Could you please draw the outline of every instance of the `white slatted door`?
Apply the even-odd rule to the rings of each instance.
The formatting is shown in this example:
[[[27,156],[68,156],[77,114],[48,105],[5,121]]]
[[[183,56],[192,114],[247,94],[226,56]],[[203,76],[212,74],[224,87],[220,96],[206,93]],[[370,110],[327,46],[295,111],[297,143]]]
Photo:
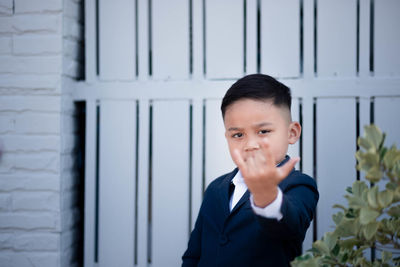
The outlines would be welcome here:
[[[318,76],[355,76],[356,72],[356,0],[317,0],[317,70]]]
[[[261,71],[275,77],[298,77],[300,73],[300,1],[282,0],[279,1],[271,0],[261,1]]]
[[[134,1],[126,0],[118,0],[114,1],[104,0],[99,0],[99,33],[99,75],[101,80],[134,80],[136,73],[136,55],[135,24],[135,8]]]
[[[156,79],[187,79],[189,76],[189,1],[181,0],[171,0],[167,1],[161,0],[152,0],[152,35],[153,41],[152,45],[153,57],[153,77]]]
[[[225,136],[225,129],[220,109],[221,100],[206,100],[205,125],[205,188],[216,178],[224,174],[232,171],[235,167],[230,155],[227,142]]]
[[[190,156],[189,135],[190,131],[189,108],[189,101],[173,100],[175,101],[154,101],[152,115],[152,188],[151,192],[152,206],[151,221],[150,226],[152,230],[151,241],[151,261],[153,267],[178,266],[181,264],[181,258],[186,248],[189,235],[190,172],[189,171]]]
[[[134,218],[135,196],[135,188],[136,122],[136,102],[132,101],[113,101],[103,100],[100,105],[100,148],[99,177],[99,255],[99,267],[118,266],[133,266],[134,258],[134,232],[135,222]]]
[[[316,178],[320,195],[317,211],[317,239],[321,238],[325,232],[332,231],[334,224],[331,216],[339,210],[331,208],[335,203],[345,205],[346,201],[343,197],[346,187],[352,184],[356,179],[356,171],[355,167],[356,163],[354,155],[356,148],[356,101],[352,98],[328,98],[326,99],[317,99],[316,118],[317,152],[317,158],[316,162],[317,174]]]
[[[205,30],[206,34],[205,38],[206,48],[206,69],[207,77],[211,79],[228,78],[238,78],[243,76],[244,70],[244,47],[243,43],[244,33],[244,21],[243,1],[219,0],[206,0],[205,24],[206,26]]]
[[[387,133],[386,134],[385,144],[388,148],[394,144],[396,144],[398,149],[400,148],[400,120],[398,116],[400,113],[400,97],[377,97],[374,102],[374,106],[375,114],[374,122],[382,131]]]
[[[374,33],[374,70],[377,75],[381,76],[388,75],[395,76],[400,76],[400,32],[399,28],[400,22],[400,1],[396,0],[375,0]]]

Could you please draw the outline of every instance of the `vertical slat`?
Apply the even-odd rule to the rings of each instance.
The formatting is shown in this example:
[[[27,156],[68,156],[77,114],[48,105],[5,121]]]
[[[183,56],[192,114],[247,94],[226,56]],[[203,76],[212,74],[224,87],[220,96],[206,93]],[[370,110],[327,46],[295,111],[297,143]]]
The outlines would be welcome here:
[[[400,75],[400,32],[399,28],[400,22],[400,1],[396,0],[376,0],[374,4],[375,11],[374,22],[374,70],[377,75]]]
[[[100,266],[133,266],[134,257],[134,215],[135,199],[134,195],[135,189],[136,119],[136,106],[134,101],[101,101],[100,134],[100,170],[99,193],[99,260]]]
[[[192,46],[193,56],[193,70],[192,77],[195,79],[199,79],[204,77],[204,38],[203,33],[204,35],[203,11],[203,1],[192,1],[192,42],[193,48]]]
[[[317,70],[318,76],[354,76],[356,72],[356,0],[318,0],[317,39]]]
[[[191,206],[192,214],[192,223],[191,227],[193,227],[195,223],[201,203],[203,194],[202,190],[203,152],[203,99],[195,99],[193,102],[193,127],[192,131],[193,135],[192,137],[193,143],[193,152],[192,156],[193,161],[192,176],[192,208]]]
[[[369,76],[370,72],[370,18],[370,0],[359,0],[360,15],[359,20],[359,76],[364,77]]]
[[[167,1],[161,0],[152,0],[152,26],[153,76],[156,79],[183,79],[188,78],[189,72],[189,11],[188,0],[171,0]]]
[[[130,80],[134,79],[136,71],[135,28],[135,1],[127,0],[107,1],[109,0],[99,0],[99,50],[100,78],[104,80]]]
[[[230,156],[228,147],[227,142],[225,136],[225,130],[221,113],[220,108],[221,100],[206,100],[206,115],[205,122],[206,120],[205,131],[205,188],[212,181],[216,178],[228,172],[232,171],[235,166]]]
[[[291,107],[292,121],[297,121],[297,123],[300,119],[299,116],[299,99],[297,98],[293,98],[292,101]],[[299,141],[292,145],[289,145],[288,151],[288,155],[291,157],[295,157],[300,156],[299,150],[300,146],[299,144],[300,140]],[[298,165],[297,163],[296,168],[299,169],[299,164]]]
[[[246,73],[248,74],[257,73],[257,0],[245,0],[246,6]]]
[[[356,127],[356,103],[354,98],[334,98],[330,99],[317,99],[317,118],[316,122],[317,132],[317,178],[320,197],[317,212],[318,238],[319,240],[325,232],[332,231],[333,222],[332,215],[338,211],[331,207],[335,204],[346,204],[344,197],[346,187],[351,185],[356,179],[355,159],[354,155],[356,146]]]
[[[302,162],[303,172],[309,175],[315,179],[313,176],[314,169],[313,162],[313,155],[314,155],[313,151],[314,145],[313,132],[314,128],[313,119],[313,98],[309,97],[302,98],[302,109],[303,107],[302,118],[303,122],[302,127],[302,141],[303,151],[301,160]],[[314,220],[310,226],[306,234],[305,239],[303,243],[303,251],[304,251],[310,248],[314,237],[313,234]]]
[[[146,80],[149,76],[149,18],[148,14],[149,2],[148,0],[136,0],[138,4],[137,17],[138,15],[138,41],[137,39],[138,47],[138,80]]]
[[[375,97],[374,109],[375,113],[374,122],[382,131],[386,133],[385,145],[389,147],[396,143],[398,149],[400,146],[400,120],[398,116],[400,113],[400,97]]]
[[[189,228],[189,157],[189,101],[155,101],[153,104],[153,130],[152,171],[153,175],[152,180],[152,266],[156,267],[171,266],[179,266],[181,262],[181,257],[187,245]]]
[[[303,59],[303,74],[305,78],[314,77],[315,73],[314,72],[314,39],[315,41],[314,30],[315,23],[314,16],[314,0],[303,0],[303,38],[304,42],[303,51],[304,54]]]
[[[244,15],[243,8],[243,1],[219,0],[205,0],[206,4],[206,69],[207,77],[212,79],[219,78],[238,78],[243,76],[243,59],[244,51],[243,46],[244,42],[243,37],[243,30],[244,25],[243,20]]]
[[[96,102],[92,100],[86,102],[86,115],[85,160],[85,184],[84,186],[85,190],[84,233],[84,266],[89,267],[94,266],[95,244],[95,195],[95,187],[96,145]]]
[[[263,73],[267,73],[276,77],[298,77],[300,72],[300,1],[284,0],[277,1],[273,0],[261,1],[261,69]]]
[[[97,62],[96,55],[96,40],[97,36],[96,29],[96,0],[88,0],[84,2],[84,8],[85,12],[84,16],[85,22],[84,32],[85,36],[84,40],[85,44],[85,80],[89,82],[93,82],[96,77],[96,66]]]
[[[138,131],[139,137],[138,148],[139,152],[138,165],[138,206],[138,216],[137,221],[138,225],[137,248],[137,267],[147,267],[148,245],[148,202],[149,194],[148,196],[149,176],[149,139],[150,113],[149,115],[150,105],[148,99],[141,99],[139,102],[139,133]]]

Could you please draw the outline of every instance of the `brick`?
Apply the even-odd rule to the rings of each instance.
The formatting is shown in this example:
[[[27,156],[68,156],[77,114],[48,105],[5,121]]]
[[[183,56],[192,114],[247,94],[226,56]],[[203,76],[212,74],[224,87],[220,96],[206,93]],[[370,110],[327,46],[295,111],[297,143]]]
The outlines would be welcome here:
[[[61,33],[62,27],[62,18],[61,14],[25,14],[23,15],[14,15],[12,23],[14,30],[18,32],[40,32],[57,33]]]
[[[63,1],[63,15],[66,17],[68,17],[77,21],[81,20],[83,17],[82,10],[80,7],[81,3],[80,2],[72,1]]]
[[[63,54],[64,56],[69,58],[80,62],[83,58],[83,45],[81,41],[76,40],[66,39],[64,37],[63,44]]]
[[[38,191],[36,192],[14,192],[12,195],[12,209],[15,211],[60,211],[60,198],[59,193],[51,192],[42,192]]]
[[[18,35],[13,37],[13,53],[16,55],[40,55],[53,54],[57,54],[61,53],[62,49],[62,38],[58,35],[36,35],[30,34],[28,35]]]
[[[0,17],[0,33],[3,34],[7,34],[14,33],[15,31],[15,29],[13,27],[13,17],[9,16],[11,17]]]
[[[0,40],[0,55],[9,54],[11,54],[12,50],[11,48],[12,46],[12,41],[11,37],[1,37]]]
[[[43,171],[47,172],[58,173],[60,168],[60,161],[59,163],[60,158],[58,153],[54,152],[40,152],[42,153],[24,154],[18,154],[14,155],[14,157],[12,165],[12,169],[22,171],[20,170],[27,171]]]
[[[9,211],[11,207],[11,194],[5,193],[0,193],[0,211]],[[0,247],[2,247],[1,244]]]
[[[34,267],[52,267],[59,266],[59,258],[60,260],[59,253],[57,252],[47,252],[43,253],[30,253],[29,258]]]
[[[3,152],[30,152],[51,151],[58,151],[60,147],[60,136],[51,136],[29,135],[5,135],[0,136],[0,140],[2,140],[3,144]]]
[[[46,0],[15,0],[15,13],[19,13],[40,12],[46,12],[51,11],[53,12],[62,10],[62,1],[60,0],[50,0],[52,1]]]
[[[14,235],[11,233],[0,233],[0,248],[3,249],[10,249],[14,246],[12,246],[13,238]],[[1,265],[0,263],[0,266],[4,266],[5,265]],[[0,262],[1,264],[1,259]]]
[[[59,112],[61,108],[61,100],[59,96],[0,96],[0,111],[16,111],[20,112],[25,111],[50,111]]]
[[[13,13],[13,0],[0,0],[0,15],[12,15]]]
[[[20,174],[2,175],[0,178],[0,192],[9,192],[17,190],[34,191],[40,190],[54,191],[59,192],[60,188],[60,182],[59,175],[54,174],[54,175],[45,174],[41,173],[37,174],[29,173],[24,176]]]
[[[0,251],[0,266],[8,267],[13,266],[12,261],[12,257],[11,253],[10,253],[7,251]]]
[[[77,21],[73,19],[66,17],[64,17],[63,30],[63,36],[66,38],[75,40],[79,40],[83,39],[83,26]]]
[[[15,128],[16,132],[20,133],[39,134],[60,134],[60,116],[57,114],[44,114],[36,113],[38,114],[28,113],[20,114],[16,115]]]
[[[49,75],[44,75],[22,74],[24,75],[18,74],[0,74],[0,88],[21,88],[26,90],[33,89],[42,89],[55,90],[57,87],[59,91],[61,87],[61,80],[60,76],[55,74]],[[1,95],[4,96],[4,92],[1,92]]]
[[[0,228],[4,230],[5,229],[18,229],[31,230],[46,229],[57,230],[59,223],[57,216],[57,213],[42,212],[38,213],[0,213]]]
[[[57,74],[61,73],[61,67],[62,63],[61,56],[51,56],[29,57],[22,57],[4,56],[0,56],[0,61],[3,64],[0,64],[0,73],[36,74]]]
[[[56,233],[30,233],[28,234],[22,234],[16,235],[13,242],[13,246],[15,250],[24,251],[48,251],[57,250],[59,247],[59,242],[60,236]]]
[[[15,130],[16,120],[15,116],[11,116],[8,114],[4,114],[0,113],[0,132],[1,134],[14,132]]]

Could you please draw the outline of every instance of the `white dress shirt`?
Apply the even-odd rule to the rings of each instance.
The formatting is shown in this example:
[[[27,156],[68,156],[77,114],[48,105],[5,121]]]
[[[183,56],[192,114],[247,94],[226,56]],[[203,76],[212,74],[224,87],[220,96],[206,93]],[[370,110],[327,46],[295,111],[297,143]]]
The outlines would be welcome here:
[[[258,215],[268,218],[273,218],[278,220],[281,220],[283,216],[280,210],[282,204],[283,194],[280,188],[278,186],[278,195],[274,201],[264,208],[262,208],[255,206],[252,195],[250,195],[250,200],[253,211]],[[240,171],[240,169],[232,180],[232,182],[235,186],[235,188],[229,202],[231,212],[235,206],[248,189],[246,184]]]

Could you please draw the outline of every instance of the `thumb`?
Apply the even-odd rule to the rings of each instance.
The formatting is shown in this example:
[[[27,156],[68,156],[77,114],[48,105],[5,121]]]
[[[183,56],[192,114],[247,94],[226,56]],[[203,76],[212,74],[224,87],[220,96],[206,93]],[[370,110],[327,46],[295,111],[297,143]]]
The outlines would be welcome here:
[[[282,166],[278,168],[280,170],[281,178],[282,180],[287,177],[294,167],[300,160],[300,157],[294,157],[296,158],[292,158]]]

